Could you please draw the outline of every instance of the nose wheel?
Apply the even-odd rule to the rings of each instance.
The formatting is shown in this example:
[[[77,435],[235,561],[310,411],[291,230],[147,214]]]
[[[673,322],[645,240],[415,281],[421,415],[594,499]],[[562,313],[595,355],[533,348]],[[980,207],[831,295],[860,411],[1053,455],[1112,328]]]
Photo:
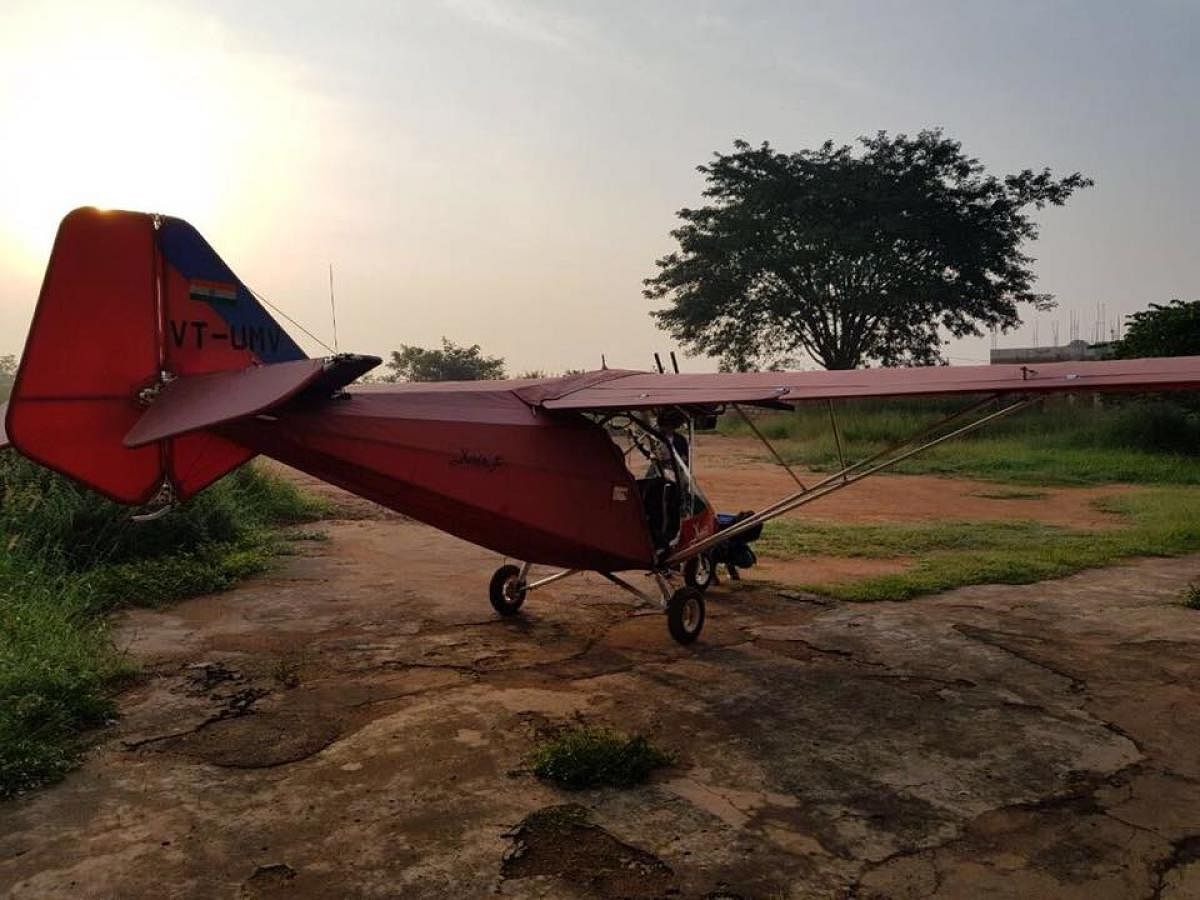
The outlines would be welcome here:
[[[489,599],[496,612],[505,617],[516,615],[523,603],[527,594],[527,588],[522,569],[517,566],[509,564],[499,567],[494,573],[489,586]]]
[[[680,644],[689,645],[697,640],[703,628],[705,617],[705,603],[702,591],[694,587],[683,587],[673,593],[668,602],[666,611],[669,631],[673,639]]]

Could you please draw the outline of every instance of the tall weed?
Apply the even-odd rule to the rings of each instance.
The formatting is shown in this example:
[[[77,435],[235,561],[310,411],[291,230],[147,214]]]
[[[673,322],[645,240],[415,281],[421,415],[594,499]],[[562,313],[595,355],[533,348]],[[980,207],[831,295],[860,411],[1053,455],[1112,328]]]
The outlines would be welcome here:
[[[161,519],[143,524],[132,523],[129,509],[109,501],[12,453],[0,453],[0,799],[60,776],[75,764],[85,744],[82,734],[114,715],[113,691],[130,669],[111,645],[102,612],[123,605],[158,605],[191,595],[224,589],[267,564],[276,542],[271,526],[314,520],[325,512],[325,504],[301,494],[290,483],[245,466]]]

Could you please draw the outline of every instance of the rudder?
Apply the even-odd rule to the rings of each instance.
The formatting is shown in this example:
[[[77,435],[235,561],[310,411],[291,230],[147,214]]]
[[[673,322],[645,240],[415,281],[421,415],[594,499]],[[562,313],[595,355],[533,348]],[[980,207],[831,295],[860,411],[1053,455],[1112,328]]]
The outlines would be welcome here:
[[[10,400],[6,423],[9,440],[22,454],[124,504],[148,503],[167,484],[178,499],[185,499],[252,457],[254,452],[217,435],[198,432],[131,449],[122,440],[145,410],[145,399],[169,377],[241,369],[256,365],[306,358],[304,354],[192,226],[182,220],[142,213],[105,211],[85,207],[68,214],[60,225]]]

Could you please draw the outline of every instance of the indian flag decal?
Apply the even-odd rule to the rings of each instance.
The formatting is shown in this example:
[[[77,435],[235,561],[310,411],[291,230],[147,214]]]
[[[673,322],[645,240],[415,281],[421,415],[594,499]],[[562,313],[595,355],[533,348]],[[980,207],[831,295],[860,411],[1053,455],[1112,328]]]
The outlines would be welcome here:
[[[192,300],[226,303],[235,303],[238,295],[237,284],[199,279],[192,279],[189,285],[189,295]]]

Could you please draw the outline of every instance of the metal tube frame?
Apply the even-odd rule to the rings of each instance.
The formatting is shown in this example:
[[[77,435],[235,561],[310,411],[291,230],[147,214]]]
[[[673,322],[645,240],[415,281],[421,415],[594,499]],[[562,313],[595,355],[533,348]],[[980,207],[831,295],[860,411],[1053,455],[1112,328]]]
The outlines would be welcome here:
[[[599,572],[602,577],[638,598],[647,605],[656,606],[665,611],[673,592],[667,579],[661,572],[656,571],[652,573],[656,581],[656,585],[659,589],[660,597],[656,598],[639,589],[612,573]]]
[[[530,592],[579,572],[581,570],[571,569],[566,569],[524,585],[524,591]],[[522,568],[521,576],[520,576],[522,583],[531,567],[531,563],[525,563]]]
[[[645,604],[665,610],[673,592],[670,582],[664,572],[652,571],[659,593],[658,597],[641,590],[611,572],[597,572],[600,576],[638,598]],[[522,589],[528,593],[581,572],[575,569],[562,570],[524,585],[524,580],[532,565],[527,562],[522,565],[520,578],[523,585]]]
[[[832,404],[828,407],[843,467],[810,487],[805,487],[737,404],[732,404],[767,448],[800,486],[801,490],[787,496],[755,514],[674,554],[666,560],[666,567],[674,566],[759,525],[893,466],[939,444],[968,433],[1037,402],[1037,396],[1025,396],[1001,408],[923,443],[917,443],[957,421],[998,401],[1003,395],[994,395],[985,398],[919,431],[910,437],[852,464],[845,465]],[[673,592],[665,569],[650,570],[659,590],[660,598],[639,589],[611,572],[598,572],[602,577],[649,605],[666,609]],[[580,572],[576,569],[563,570],[525,584],[532,565],[525,561],[521,567],[519,581],[526,592],[531,592]],[[687,463],[679,458],[670,442],[665,441],[677,470],[690,483],[692,479]],[[632,421],[656,438],[660,436],[631,415]]]
[[[859,461],[846,466],[844,470],[836,471],[812,486],[809,490],[814,491],[821,489],[831,483],[845,478],[848,474],[886,457],[936,432],[950,424],[971,414],[995,402],[1001,395],[990,395],[941,420],[923,429],[906,439],[894,443]],[[790,497],[786,497],[762,510],[758,511],[757,515],[767,515],[777,507],[789,501]]]
[[[766,447],[800,486],[800,490],[781,499],[739,522],[668,557],[665,566],[675,566],[766,522],[891,467],[935,446],[964,435],[1037,402],[1039,397],[1027,396],[935,438],[918,443],[943,428],[999,400],[1003,395],[997,394],[983,399],[924,428],[910,437],[847,466],[841,454],[841,442],[831,402],[828,408],[842,464],[840,469],[810,487],[805,487],[782,459],[774,448],[736,403],[732,404]],[[665,610],[673,592],[664,569],[650,570],[660,594],[658,599],[610,572],[597,572],[600,576],[650,606],[658,606]],[[521,564],[520,582],[527,593],[579,573],[581,569],[566,569],[524,584],[533,563]],[[679,458],[670,442],[665,442],[678,469],[682,467],[685,478],[692,481],[688,464]],[[639,425],[656,437],[655,432],[630,416]]]
[[[678,564],[761,524],[890,467],[937,445],[975,430],[990,422],[1018,411],[1037,401],[1037,397],[1026,397],[954,430],[914,447],[913,444],[950,423],[998,399],[1000,395],[996,395],[944,419],[906,440],[857,463],[846,466],[810,489],[789,495],[764,510],[737,523],[674,554],[665,561],[668,566]],[[884,460],[873,465],[867,464],[880,459]]]
[[[829,399],[827,402],[832,434],[833,434],[838,455],[840,470],[843,474],[843,481],[845,478],[846,466],[843,447],[835,413],[833,400]]]

